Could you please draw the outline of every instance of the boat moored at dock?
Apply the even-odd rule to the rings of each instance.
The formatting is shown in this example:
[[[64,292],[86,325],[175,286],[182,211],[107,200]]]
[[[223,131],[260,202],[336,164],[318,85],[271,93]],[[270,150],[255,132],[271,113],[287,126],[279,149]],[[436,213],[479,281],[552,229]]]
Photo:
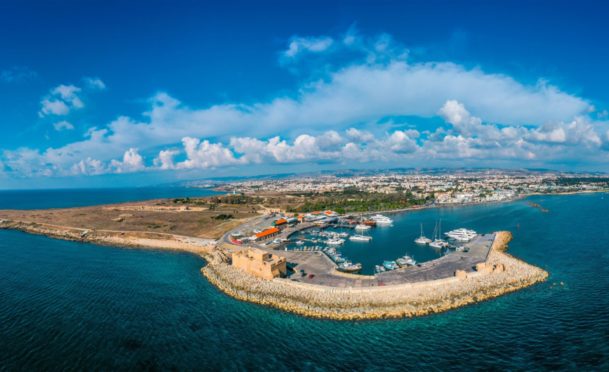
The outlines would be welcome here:
[[[392,224],[393,222],[394,221],[390,218],[386,216],[379,214],[377,214],[369,218],[373,221],[379,226],[388,226]]]
[[[372,239],[372,237],[370,236],[356,234],[349,237],[350,242],[351,241],[362,242],[370,242]]]
[[[471,240],[477,236],[477,235],[476,231],[463,228],[459,228],[445,233],[445,235],[449,238],[458,242],[467,242]]]
[[[421,223],[421,229],[420,238],[419,236],[416,240],[415,238],[415,243],[419,245],[426,245],[432,242],[432,240],[424,236],[423,231],[423,226]]]

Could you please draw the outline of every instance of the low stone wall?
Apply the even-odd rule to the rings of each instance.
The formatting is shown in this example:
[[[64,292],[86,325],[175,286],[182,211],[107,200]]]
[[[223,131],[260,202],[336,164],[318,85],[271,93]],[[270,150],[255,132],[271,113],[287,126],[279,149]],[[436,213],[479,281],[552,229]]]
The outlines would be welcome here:
[[[500,252],[512,236],[501,232],[497,236],[487,262],[491,270],[469,273],[464,277],[454,277],[433,281],[386,286],[358,288],[336,288],[291,281],[287,279],[261,280],[234,269],[220,258],[208,257],[209,263],[202,270],[203,275],[212,283],[225,293],[240,300],[271,306],[294,313],[311,317],[345,320],[408,317],[424,315],[448,310],[499,296],[544,281],[548,275],[545,271]]]

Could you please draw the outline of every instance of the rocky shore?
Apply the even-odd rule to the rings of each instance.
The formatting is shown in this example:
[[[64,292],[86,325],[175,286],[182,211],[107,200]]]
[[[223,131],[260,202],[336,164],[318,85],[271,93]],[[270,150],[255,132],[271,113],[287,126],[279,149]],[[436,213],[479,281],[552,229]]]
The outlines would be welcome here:
[[[510,232],[499,232],[496,236],[493,246],[486,263],[478,265],[475,272],[464,272],[456,273],[455,277],[425,282],[376,287],[358,288],[338,288],[295,282],[288,279],[276,279],[269,281],[255,278],[229,265],[225,256],[218,251],[208,256],[208,264],[202,270],[203,275],[212,283],[225,293],[237,299],[274,307],[283,310],[310,317],[344,320],[391,318],[420,316],[444,311],[489,299],[524,288],[545,280],[548,276],[547,272],[504,253],[511,236]]]

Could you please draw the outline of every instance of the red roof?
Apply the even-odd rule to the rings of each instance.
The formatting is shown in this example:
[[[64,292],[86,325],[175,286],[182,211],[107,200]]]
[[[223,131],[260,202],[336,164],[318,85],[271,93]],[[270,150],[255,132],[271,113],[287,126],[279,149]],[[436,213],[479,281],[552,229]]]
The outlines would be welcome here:
[[[287,223],[287,220],[284,218],[283,218],[276,220],[275,223],[276,226],[281,225]]]
[[[279,228],[273,227],[260,232],[256,234],[256,237],[259,238],[267,237],[268,236],[279,232],[281,230],[277,229]]]

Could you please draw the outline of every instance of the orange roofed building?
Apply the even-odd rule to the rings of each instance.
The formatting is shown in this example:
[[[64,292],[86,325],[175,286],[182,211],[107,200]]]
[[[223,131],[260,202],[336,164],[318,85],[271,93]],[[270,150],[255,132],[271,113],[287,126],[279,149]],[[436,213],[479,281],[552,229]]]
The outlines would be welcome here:
[[[268,228],[260,232],[255,234],[255,238],[257,241],[269,238],[274,236],[278,234],[280,231],[277,227],[271,227],[273,228]]]
[[[286,276],[285,275],[287,271],[286,262],[286,258],[255,248],[251,248],[246,250],[238,251],[232,253],[232,266],[244,271],[249,274],[263,279],[270,280],[276,277]]]

